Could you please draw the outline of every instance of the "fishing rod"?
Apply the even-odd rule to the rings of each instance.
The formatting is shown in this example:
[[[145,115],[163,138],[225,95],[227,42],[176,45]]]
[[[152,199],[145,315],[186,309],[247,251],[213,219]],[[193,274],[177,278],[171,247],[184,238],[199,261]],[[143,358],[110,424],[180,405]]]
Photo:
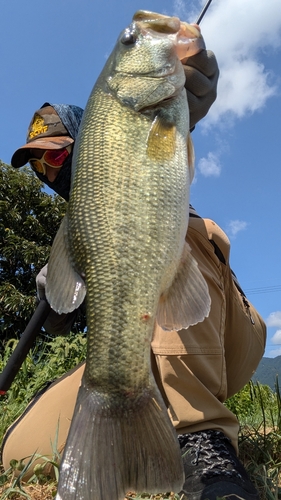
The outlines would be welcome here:
[[[208,0],[205,5],[200,14],[198,18],[195,22],[195,24],[199,25],[205,14],[212,1],[213,0]]]
[[[0,376],[0,396],[5,394],[10,387],[22,365],[35,339],[48,316],[50,311],[50,305],[45,299],[41,299],[33,315],[21,336],[17,345],[10,357]]]

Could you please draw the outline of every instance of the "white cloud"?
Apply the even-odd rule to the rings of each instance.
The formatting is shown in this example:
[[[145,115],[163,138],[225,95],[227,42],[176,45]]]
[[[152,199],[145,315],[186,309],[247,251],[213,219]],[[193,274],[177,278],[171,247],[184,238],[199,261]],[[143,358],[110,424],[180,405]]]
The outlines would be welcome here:
[[[277,311],[271,313],[266,320],[266,323],[268,327],[276,327],[281,328],[281,311]]]
[[[199,3],[195,1],[191,2],[188,3],[188,10],[187,8],[186,1],[184,0],[174,0],[173,5],[173,15],[177,16],[182,20],[192,23],[194,23],[196,19],[198,16],[200,9],[200,5],[198,9],[198,7]]]
[[[272,344],[279,345],[281,345],[281,330],[277,330],[273,336],[272,336],[271,340]]]
[[[281,355],[281,348],[276,349],[270,350],[267,356],[268,357],[273,358]]]
[[[221,125],[224,126],[227,120],[230,125],[234,118],[241,118],[247,114],[251,114],[263,107],[269,97],[274,96],[277,87],[268,85],[268,74],[264,72],[264,66],[256,61],[245,60],[243,61],[234,61],[231,67],[224,67],[222,72],[218,90],[218,99],[210,110],[208,115],[203,123],[204,128],[208,127],[212,124],[222,121]]]
[[[226,230],[227,233],[230,238],[235,238],[238,233],[239,232],[246,229],[248,227],[248,223],[244,221],[237,220],[233,220],[231,221],[230,221]]]
[[[281,15],[280,0],[243,0],[216,0],[211,6],[202,23],[202,32],[206,42],[206,46],[215,52],[220,68],[220,76],[218,88],[218,98],[202,124],[206,127],[225,119],[230,115],[235,118],[240,118],[261,109],[265,104],[268,98],[276,94],[277,90],[276,79],[269,69],[263,63],[266,51],[273,51],[281,47]]]
[[[208,177],[212,176],[217,177],[220,175],[221,171],[221,165],[219,160],[219,156],[215,153],[209,152],[207,156],[207,158],[201,158],[198,163],[198,168],[200,172],[203,176]]]
[[[266,67],[266,54],[271,53],[281,48],[281,9],[280,0],[216,0],[210,6],[201,24],[202,33],[206,43],[206,47],[214,51],[220,67],[220,76],[218,88],[218,98],[201,124],[201,128],[208,128],[215,123],[225,125],[226,121],[231,124],[234,119],[238,119],[262,109],[269,98],[278,92],[278,85],[277,76],[273,74],[270,68]],[[174,7],[179,17],[193,23],[206,1],[192,2],[188,13],[182,0],[174,0]]]

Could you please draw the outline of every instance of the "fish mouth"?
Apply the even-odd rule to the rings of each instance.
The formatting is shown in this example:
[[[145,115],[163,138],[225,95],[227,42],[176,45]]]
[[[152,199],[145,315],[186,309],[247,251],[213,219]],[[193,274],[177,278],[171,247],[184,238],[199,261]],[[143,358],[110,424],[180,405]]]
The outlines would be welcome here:
[[[162,36],[169,36],[174,43],[177,56],[181,61],[205,49],[205,44],[198,25],[194,26],[182,21],[177,17],[171,17],[160,14],[142,10],[138,10],[133,17],[133,22],[137,23],[141,30],[148,32],[152,32],[154,37],[155,35]]]
[[[133,21],[148,28],[157,33],[166,34],[164,35],[171,34],[175,34],[179,31],[181,23],[180,19],[177,17],[172,17],[161,14],[143,10],[138,10],[133,17]]]
[[[144,114],[148,113],[149,114],[153,111],[155,112],[161,106],[162,109],[163,107],[164,109],[165,105],[169,105],[171,101],[175,100],[179,94],[182,89],[178,89],[175,93],[170,96],[167,97],[158,102],[153,103],[153,104],[142,107],[139,108],[138,111]]]
[[[176,64],[171,64],[169,63],[161,67],[155,69],[146,73],[143,73],[142,76],[144,76],[154,78],[158,78],[162,76],[165,77],[174,74],[176,70]]]
[[[117,73],[121,76],[128,78],[129,77],[140,77],[159,78],[168,76],[174,74],[176,70],[176,64],[168,64],[166,65],[158,67],[160,68],[155,68],[152,70],[147,72],[133,73],[127,73],[120,71],[119,72],[117,68],[116,70],[116,74]]]

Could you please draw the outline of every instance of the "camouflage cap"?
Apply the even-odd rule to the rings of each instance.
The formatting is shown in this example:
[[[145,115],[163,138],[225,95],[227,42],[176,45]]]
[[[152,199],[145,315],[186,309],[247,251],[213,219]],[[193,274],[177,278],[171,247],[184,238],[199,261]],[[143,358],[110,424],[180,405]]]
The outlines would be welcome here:
[[[18,168],[26,164],[30,156],[29,148],[48,149],[60,149],[73,143],[77,135],[83,112],[82,108],[77,106],[60,104],[53,104],[45,103],[40,109],[35,112],[28,128],[26,144],[17,149],[13,155],[11,161],[13,167]]]

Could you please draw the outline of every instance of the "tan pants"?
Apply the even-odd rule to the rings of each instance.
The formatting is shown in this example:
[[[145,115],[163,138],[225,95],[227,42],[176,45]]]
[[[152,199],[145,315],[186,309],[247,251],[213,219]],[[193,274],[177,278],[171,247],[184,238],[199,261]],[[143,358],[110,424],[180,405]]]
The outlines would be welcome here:
[[[158,385],[167,404],[172,421],[179,433],[194,432],[199,430],[214,429],[220,430],[228,436],[237,451],[238,423],[236,418],[223,404],[226,399],[240,390],[251,378],[264,352],[266,336],[266,328],[264,322],[254,308],[247,301],[248,307],[244,304],[243,300],[234,283],[229,265],[229,242],[225,234],[213,221],[199,218],[190,218],[187,240],[208,284],[212,302],[210,316],[201,323],[180,332],[163,332],[158,326],[155,331],[152,347],[158,370],[155,370]],[[209,240],[214,241],[221,251],[227,264],[222,263],[215,253],[214,247]]]
[[[199,218],[190,218],[187,240],[208,284],[212,302],[210,314],[202,323],[179,332],[165,332],[157,326],[152,343],[152,364],[155,377],[167,406],[173,424],[180,434],[199,430],[218,429],[225,433],[237,450],[238,424],[237,419],[223,404],[226,399],[240,390],[250,379],[264,352],[266,333],[265,324],[251,304],[243,300],[233,281],[229,264],[229,242],[225,234],[213,221]],[[57,451],[63,450],[69,427],[84,366],[82,365],[53,384],[18,420],[8,431],[4,440],[2,457],[4,468],[8,468],[10,459],[21,459],[35,453],[51,456],[57,428],[59,433]],[[220,249],[223,257],[220,261],[215,252],[214,245]]]

